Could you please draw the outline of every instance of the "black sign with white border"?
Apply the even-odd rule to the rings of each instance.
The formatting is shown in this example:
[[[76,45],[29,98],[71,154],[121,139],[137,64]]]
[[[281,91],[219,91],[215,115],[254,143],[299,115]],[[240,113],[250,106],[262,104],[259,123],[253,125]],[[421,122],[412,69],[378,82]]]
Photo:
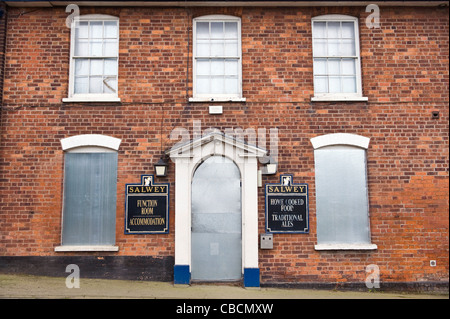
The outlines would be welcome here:
[[[266,232],[271,233],[309,233],[309,213],[308,184],[297,184],[293,183],[293,175],[289,174],[280,175],[280,184],[266,184],[265,189],[265,216]]]
[[[169,232],[169,193],[170,183],[153,183],[153,175],[141,175],[141,184],[126,184],[125,217],[125,234],[156,234]]]

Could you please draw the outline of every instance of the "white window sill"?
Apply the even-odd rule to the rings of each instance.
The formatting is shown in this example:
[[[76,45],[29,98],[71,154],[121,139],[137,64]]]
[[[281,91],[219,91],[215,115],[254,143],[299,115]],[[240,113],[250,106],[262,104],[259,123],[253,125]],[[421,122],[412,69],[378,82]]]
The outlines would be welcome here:
[[[66,103],[83,102],[94,102],[92,103],[99,102],[120,102],[121,100],[120,98],[116,97],[73,97],[71,98],[64,98],[63,97],[62,102]]]
[[[217,98],[211,97],[191,97],[190,99],[189,97],[189,102],[245,102],[247,98],[229,97],[230,98],[224,97],[215,97]]]
[[[364,97],[346,96],[315,96],[311,98],[312,103],[313,102],[319,102],[323,101],[325,102],[344,101],[368,101],[368,97]]]
[[[88,252],[107,251],[114,252],[119,250],[119,246],[105,245],[66,245],[64,246],[59,246],[55,247],[54,251],[57,252]]]
[[[315,250],[321,250],[319,251],[326,250],[376,250],[378,245],[374,244],[318,244],[316,245],[315,246]]]

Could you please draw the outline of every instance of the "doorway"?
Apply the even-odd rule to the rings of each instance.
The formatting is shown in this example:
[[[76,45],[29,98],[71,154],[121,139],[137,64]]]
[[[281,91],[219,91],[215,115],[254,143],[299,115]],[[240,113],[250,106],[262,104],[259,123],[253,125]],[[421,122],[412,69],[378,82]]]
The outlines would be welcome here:
[[[191,256],[192,260],[191,271],[191,280],[204,281],[236,281],[242,279],[242,229],[241,176],[238,166],[231,160],[223,156],[211,156],[200,164],[197,168],[192,179],[191,209],[192,213],[191,228]]]

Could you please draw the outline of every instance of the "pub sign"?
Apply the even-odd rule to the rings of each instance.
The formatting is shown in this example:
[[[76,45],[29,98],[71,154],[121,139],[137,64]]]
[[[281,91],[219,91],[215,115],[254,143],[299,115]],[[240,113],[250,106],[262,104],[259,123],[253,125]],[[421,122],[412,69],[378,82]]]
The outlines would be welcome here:
[[[148,234],[169,233],[169,183],[153,183],[153,175],[141,175],[141,184],[126,184],[125,219],[125,234]]]
[[[293,184],[293,175],[287,174],[280,176],[280,184],[266,184],[265,189],[265,203],[266,231],[269,233],[309,233],[309,215],[308,188],[308,184]]]

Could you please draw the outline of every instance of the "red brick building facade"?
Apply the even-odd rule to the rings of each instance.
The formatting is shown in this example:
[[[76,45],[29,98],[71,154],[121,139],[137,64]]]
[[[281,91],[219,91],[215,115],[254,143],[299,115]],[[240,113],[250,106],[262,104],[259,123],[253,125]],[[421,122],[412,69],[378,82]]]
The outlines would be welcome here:
[[[0,29],[7,33],[0,37],[2,98],[0,137],[0,266],[2,271],[35,273],[64,276],[66,264],[79,264],[83,276],[163,280],[177,280],[177,266],[193,266],[176,260],[177,213],[176,170],[174,162],[169,160],[168,177],[154,177],[155,183],[170,183],[169,231],[162,234],[124,234],[126,185],[140,182],[141,175],[152,174],[159,157],[181,140],[170,136],[176,127],[189,131],[189,140],[195,140],[193,127],[201,122],[201,134],[206,128],[252,130],[265,133],[266,142],[263,148],[269,149],[270,129],[277,128],[277,173],[263,176],[257,191],[257,231],[248,241],[259,245],[252,256],[244,256],[258,278],[251,285],[365,285],[367,265],[377,265],[381,287],[403,283],[448,284],[449,166],[449,23],[448,1],[409,2],[402,6],[394,6],[379,0],[379,26],[369,28],[370,14],[362,3],[356,2],[354,6],[326,6],[311,2],[293,1],[285,6],[255,2],[199,5],[188,2],[184,8],[169,2],[163,6],[142,0],[140,7],[101,2],[79,8],[80,15],[107,15],[118,20],[117,54],[104,59],[118,62],[117,74],[112,75],[116,101],[98,100],[87,101],[70,97],[71,60],[78,63],[70,50],[75,41],[66,20],[71,13],[54,1],[4,1]],[[116,202],[113,251],[58,250],[62,245],[66,151],[61,143],[63,139],[88,134],[118,138]],[[342,133],[371,139],[365,148],[370,249],[342,248],[318,249],[317,149],[310,139]],[[238,98],[209,100],[195,97],[201,88],[200,57],[196,60],[193,47],[202,45],[194,30],[194,19],[207,16],[223,21],[226,29],[237,18],[239,55],[225,61],[241,71],[224,78],[238,85]],[[305,233],[273,233],[273,249],[260,249],[259,235],[265,233],[265,184],[278,183],[283,174],[292,174],[294,183],[304,183],[309,185],[309,231]],[[313,25],[316,17],[325,17],[314,26],[316,32],[324,25],[328,33],[328,55],[333,57],[331,45],[334,22],[340,24],[340,46],[344,48],[346,24],[355,20],[357,52],[341,59],[341,76],[332,77],[332,62],[338,58],[316,57],[322,36],[315,45]],[[320,79],[326,79],[329,94],[335,80],[360,82],[359,96],[350,100],[325,94],[319,99]],[[356,75],[351,79],[345,76],[344,62],[354,63]],[[319,76],[319,63],[326,61],[328,75]],[[208,106],[222,106],[222,114],[210,114]],[[83,79],[75,72],[75,92]],[[97,57],[90,60],[90,81]],[[215,76],[208,74],[213,91]],[[209,22],[211,39],[214,19]],[[104,43],[108,31],[104,21]],[[257,170],[264,169],[264,164],[259,161]],[[208,44],[213,51],[214,39]]]

